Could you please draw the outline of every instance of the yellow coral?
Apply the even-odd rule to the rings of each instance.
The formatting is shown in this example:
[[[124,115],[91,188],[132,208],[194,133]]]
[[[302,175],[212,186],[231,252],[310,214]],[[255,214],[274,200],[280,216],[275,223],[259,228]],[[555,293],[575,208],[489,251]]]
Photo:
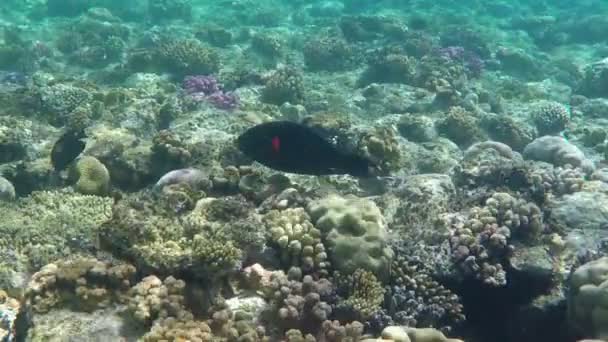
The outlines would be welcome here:
[[[100,162],[97,158],[90,156],[86,156],[79,159],[75,165],[73,170],[74,174],[77,179],[75,186],[75,190],[80,193],[90,195],[102,195],[107,194],[110,184],[110,176],[109,172],[103,163]]]

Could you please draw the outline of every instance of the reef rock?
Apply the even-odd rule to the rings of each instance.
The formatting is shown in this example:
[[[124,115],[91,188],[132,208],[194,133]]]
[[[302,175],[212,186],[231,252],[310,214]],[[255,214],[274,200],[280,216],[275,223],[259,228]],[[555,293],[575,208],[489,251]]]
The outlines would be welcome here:
[[[550,220],[552,224],[563,229],[573,230],[571,229],[596,230],[604,228],[608,228],[608,194],[600,192],[591,192],[584,191],[566,195],[560,198],[553,200],[550,206],[551,213]]]
[[[562,137],[558,136],[544,136],[536,139],[526,146],[523,152],[523,157],[527,159],[547,162],[557,166],[564,166],[568,164],[575,167],[579,167],[588,172],[592,172],[594,168],[593,163],[585,157],[584,153],[579,148],[572,144]]]

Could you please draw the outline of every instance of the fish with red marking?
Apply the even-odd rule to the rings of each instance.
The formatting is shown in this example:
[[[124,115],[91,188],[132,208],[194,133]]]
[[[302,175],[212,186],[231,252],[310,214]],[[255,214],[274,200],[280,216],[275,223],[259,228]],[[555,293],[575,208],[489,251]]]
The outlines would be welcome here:
[[[274,121],[260,124],[250,128],[238,137],[237,142],[239,149],[247,156],[263,165],[276,170],[289,173],[315,175],[348,174],[359,177],[371,177],[374,166],[372,162],[366,158],[355,153],[347,151],[338,147],[313,128],[302,124],[289,121]]]

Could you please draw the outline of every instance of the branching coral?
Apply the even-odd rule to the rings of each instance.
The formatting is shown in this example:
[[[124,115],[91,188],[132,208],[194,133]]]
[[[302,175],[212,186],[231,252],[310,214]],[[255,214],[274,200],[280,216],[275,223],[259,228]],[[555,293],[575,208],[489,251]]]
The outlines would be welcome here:
[[[325,272],[329,264],[324,246],[321,240],[321,232],[313,226],[307,213],[303,208],[290,208],[282,211],[271,210],[264,216],[263,220],[270,234],[270,239],[280,250],[282,260],[286,267],[294,266],[299,267],[306,273],[317,271]]]
[[[442,250],[435,248],[425,248],[418,246],[413,242],[397,243],[394,249],[397,253],[392,268],[391,283],[386,296],[385,308],[387,313],[391,318],[388,323],[393,322],[397,324],[412,326],[431,326],[439,328],[442,332],[448,332],[465,320],[463,306],[458,296],[437,281],[436,275],[441,268],[438,261],[446,257]]]
[[[149,268],[161,274],[173,274],[180,271],[188,271],[194,273],[196,277],[220,277],[239,268],[241,260],[247,252],[258,251],[263,247],[264,239],[263,230],[259,229],[260,221],[249,210],[245,202],[231,198],[214,199],[206,198],[199,201],[191,212],[179,213],[167,209],[160,200],[155,201],[149,198],[140,198],[136,197],[115,204],[113,219],[101,227],[100,235],[103,246],[118,254],[131,259],[144,268]]]
[[[265,102],[278,105],[288,102],[292,104],[298,104],[303,102],[305,94],[303,78],[300,72],[296,69],[292,67],[284,67],[276,70],[268,76],[262,94],[262,100]]]
[[[174,40],[163,42],[159,47],[157,51],[163,66],[169,69],[167,70],[181,76],[203,74],[210,74],[215,73],[219,70],[220,64],[220,59],[218,54],[212,49],[204,46],[196,40],[185,39],[183,40]]]
[[[375,313],[379,310],[384,299],[384,289],[382,285],[372,273],[366,270],[358,269],[354,273],[347,275],[336,274],[336,280],[338,284],[339,292],[346,299],[338,304],[338,310],[342,311],[346,311],[347,316],[355,315],[355,318],[364,321],[371,317]]]
[[[483,137],[483,133],[479,128],[478,118],[475,117],[473,113],[471,113],[460,107],[452,107],[443,119],[437,123],[437,129],[439,133],[445,136],[457,144],[467,146],[479,140]]]
[[[538,238],[544,228],[542,220],[542,213],[536,205],[514,197],[506,193],[496,193],[487,200],[485,207],[473,207],[464,220],[453,224],[453,231],[450,241],[454,261],[465,274],[472,275],[490,285],[497,286],[505,285],[506,277],[502,264],[507,260],[514,247],[509,243],[511,238],[518,238],[524,241]]]
[[[0,255],[0,263],[7,262],[19,268],[22,261],[28,268],[37,269],[64,256],[88,252],[94,248],[91,233],[100,225],[110,217],[112,200],[95,196],[83,195],[67,191],[47,192],[33,192],[29,197],[13,202],[0,202],[2,217],[0,224],[0,247],[8,253]],[[4,255],[13,255],[9,260],[5,260]],[[17,258],[18,262],[11,258]]]
[[[531,115],[540,136],[547,135],[558,134],[565,129],[570,119],[570,114],[567,108],[559,103],[555,102],[543,102],[536,105]]]
[[[38,272],[33,275],[28,285],[26,292],[27,305],[37,312],[47,312],[56,305],[69,306],[76,310],[91,311],[101,307],[105,307],[113,302],[121,300],[121,297],[132,284],[136,270],[134,266],[127,264],[113,264],[99,261],[93,258],[86,258],[82,257],[71,260],[63,261],[46,265]]]
[[[353,51],[346,41],[333,37],[320,37],[309,40],[304,46],[304,57],[306,65],[313,70],[325,70],[334,71],[343,69],[353,62]]]
[[[130,289],[128,295],[128,309],[135,319],[145,324],[150,324],[158,318],[179,317],[180,311],[185,310],[184,303],[184,296],[185,282],[174,278],[170,276],[163,281],[153,275],[144,278],[137,284]]]
[[[331,304],[324,301],[333,298],[333,285],[326,279],[321,279],[316,281],[310,276],[305,276],[301,282],[294,280],[288,280],[284,274],[272,274],[270,280],[270,286],[264,289],[265,295],[269,300],[268,318],[272,320],[278,320],[279,324],[274,326],[285,331],[292,329],[298,329],[305,333],[310,333],[315,334],[319,329],[321,322],[327,320],[332,312]]]

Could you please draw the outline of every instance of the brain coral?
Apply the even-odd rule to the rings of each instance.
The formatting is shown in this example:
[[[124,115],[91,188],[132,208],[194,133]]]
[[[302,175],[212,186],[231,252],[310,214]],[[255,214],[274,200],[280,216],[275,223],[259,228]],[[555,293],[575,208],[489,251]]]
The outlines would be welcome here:
[[[86,156],[79,159],[75,165],[72,171],[77,179],[76,183],[74,187],[77,192],[89,195],[105,195],[109,189],[110,183],[110,176],[109,172],[103,163],[98,160],[96,157]]]
[[[321,230],[326,241],[331,262],[338,271],[345,273],[351,273],[360,268],[372,272],[379,278],[385,280],[389,272],[389,268],[393,255],[392,249],[387,245],[388,233],[384,219],[378,207],[372,201],[352,197],[344,198],[334,195],[329,196],[311,203],[308,208],[310,214],[317,229]]]
[[[589,335],[588,337],[598,338],[603,340],[608,338],[608,257],[604,257],[585,264],[578,268],[572,275],[570,281],[570,292],[568,296],[568,315],[569,321],[576,330]]]

